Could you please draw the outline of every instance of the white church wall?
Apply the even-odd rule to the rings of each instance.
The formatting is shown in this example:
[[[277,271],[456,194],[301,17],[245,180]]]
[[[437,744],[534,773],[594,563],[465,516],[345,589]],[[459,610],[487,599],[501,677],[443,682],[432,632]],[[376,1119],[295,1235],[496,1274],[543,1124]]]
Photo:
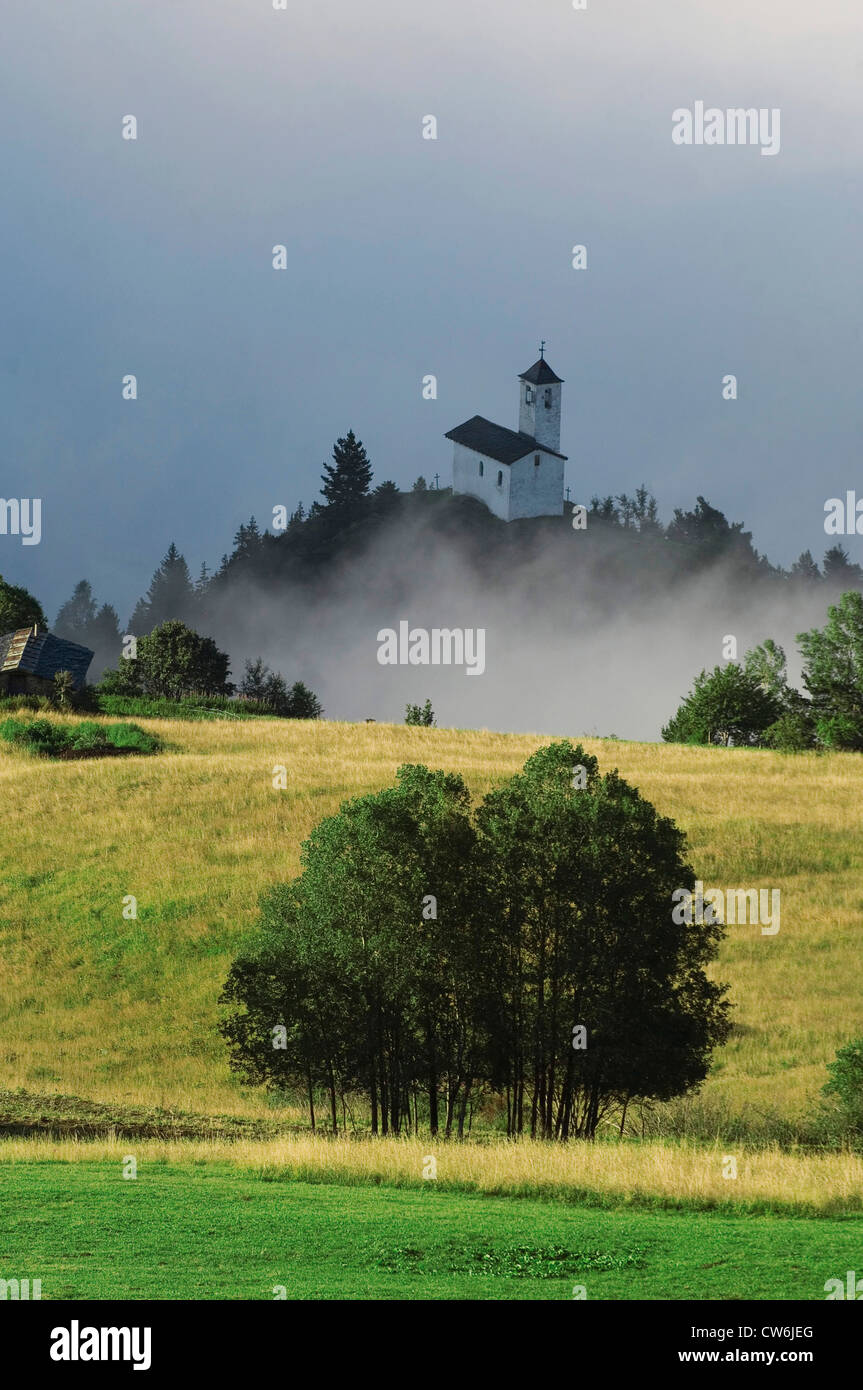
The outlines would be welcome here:
[[[453,493],[465,493],[483,501],[492,513],[504,520],[510,520],[510,467],[484,457],[463,445],[456,443],[454,447],[453,474]],[[501,484],[496,483],[500,473]],[[480,463],[484,469],[480,475]]]
[[[508,519],[550,515],[560,516],[563,512],[564,461],[541,450],[539,466],[535,465],[533,453],[513,464],[510,469],[509,510]]]

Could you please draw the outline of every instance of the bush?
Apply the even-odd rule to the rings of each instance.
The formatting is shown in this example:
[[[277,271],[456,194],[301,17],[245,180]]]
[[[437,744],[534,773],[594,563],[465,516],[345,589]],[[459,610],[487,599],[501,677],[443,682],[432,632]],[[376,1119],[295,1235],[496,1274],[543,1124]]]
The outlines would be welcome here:
[[[301,681],[297,681],[291,687],[288,693],[288,699],[286,713],[288,718],[301,719],[319,719],[323,713],[323,706],[314,693]]]
[[[813,749],[815,742],[815,731],[814,722],[809,714],[802,712],[786,712],[764,731],[763,741],[766,746],[782,752],[795,752]]]
[[[106,726],[104,730],[108,743],[113,747],[133,750],[144,753],[152,753],[158,751],[162,745],[158,737],[144,730],[132,723],[119,723],[112,725]]]
[[[295,682],[289,690],[283,675],[271,671],[260,657],[254,661],[246,660],[244,676],[239,688],[239,693],[244,705],[255,708],[257,712],[291,718],[312,719],[320,718],[323,713],[323,707],[313,692],[300,681]]]
[[[863,1136],[863,1038],[858,1038],[837,1051],[834,1062],[828,1064],[827,1069],[832,1076],[822,1089],[822,1095],[829,1100],[834,1100],[845,1130],[859,1137]]]
[[[832,751],[863,751],[863,720],[844,714],[836,714],[822,717],[817,720],[816,731],[819,744]]]
[[[733,661],[724,667],[715,666],[712,672],[702,671],[695,679],[692,691],[684,698],[676,713],[661,732],[663,741],[694,744],[752,745],[758,743],[765,730],[778,720],[782,710],[778,699],[755,678]]]
[[[10,718],[0,723],[0,738],[39,756],[50,757],[61,757],[67,754],[101,752],[107,755],[116,750],[156,753],[163,746],[156,736],[146,732],[136,725],[128,723],[104,726],[92,721],[85,721],[75,725],[56,724],[46,720],[21,720]]]
[[[432,727],[435,723],[435,718],[431,702],[428,698],[423,706],[408,704],[406,708],[405,724],[412,726]]]
[[[0,723],[0,737],[10,743],[47,756],[61,752],[67,745],[67,738],[62,726],[56,725],[47,720],[34,720],[26,721],[10,718]]]
[[[107,741],[105,729],[93,721],[84,721],[68,731],[64,729],[68,736],[68,747],[80,750],[88,750],[105,747]]]

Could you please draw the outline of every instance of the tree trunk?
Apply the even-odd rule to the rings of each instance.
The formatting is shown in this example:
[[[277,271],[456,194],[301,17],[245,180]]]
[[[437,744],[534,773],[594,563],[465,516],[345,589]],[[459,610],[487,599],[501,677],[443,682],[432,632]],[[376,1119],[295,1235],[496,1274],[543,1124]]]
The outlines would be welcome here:
[[[316,1133],[316,1125],[314,1103],[314,1096],[310,1064],[307,1064],[308,1096],[310,1112],[310,1120],[312,1133]]]
[[[338,1120],[337,1101],[335,1079],[332,1067],[329,1067],[329,1085],[331,1106],[332,1132],[334,1136],[338,1134]]]

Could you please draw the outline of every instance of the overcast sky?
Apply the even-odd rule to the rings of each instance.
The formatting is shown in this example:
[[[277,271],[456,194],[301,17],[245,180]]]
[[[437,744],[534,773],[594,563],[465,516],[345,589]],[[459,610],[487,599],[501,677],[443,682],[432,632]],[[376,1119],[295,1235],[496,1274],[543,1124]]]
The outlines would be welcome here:
[[[701,494],[752,530],[757,547],[786,565],[805,547],[824,554],[824,499],[856,487],[861,494],[860,143],[863,66],[863,9],[858,0],[590,0],[584,12],[567,0],[290,0],[287,12],[255,0],[5,0],[0,60],[2,345],[3,497],[42,497],[44,538],[37,547],[0,535],[0,573],[36,591],[51,616],[81,576],[126,617],[172,538],[192,565],[217,564],[240,521],[315,498],[334,439],[352,427],[367,445],[377,476],[408,488],[419,473],[450,482],[451,450],[443,432],[475,413],[517,426],[516,376],[536,358],[540,337],[564,386],[562,443],[574,498],[651,486],[664,517]],[[780,108],[781,150],[674,145],[671,112],[701,100],[709,106]],[[139,400],[121,400],[124,374],[137,374]],[[722,400],[724,374],[737,374],[739,400]],[[572,270],[571,247],[588,246],[588,270]],[[424,374],[437,375],[438,400],[421,399]],[[138,141],[121,139],[122,117],[137,117]],[[287,246],[288,270],[272,270],[272,247]],[[436,116],[438,140],[422,139],[423,116]],[[848,538],[852,558],[863,562],[863,538]]]

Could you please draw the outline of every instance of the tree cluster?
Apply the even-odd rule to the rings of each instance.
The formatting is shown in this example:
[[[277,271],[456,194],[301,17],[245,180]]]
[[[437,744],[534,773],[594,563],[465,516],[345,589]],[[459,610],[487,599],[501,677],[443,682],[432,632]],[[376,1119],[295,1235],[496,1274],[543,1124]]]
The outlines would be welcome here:
[[[462,1134],[476,1105],[493,1105],[510,1135],[587,1139],[637,1098],[669,1098],[699,1085],[707,1073],[711,1050],[728,1035],[726,991],[705,975],[723,929],[672,921],[671,892],[695,884],[682,833],[615,772],[601,776],[595,759],[566,741],[538,750],[519,773],[473,808],[462,777],[422,766],[402,766],[393,787],[353,800],[318,825],[302,849],[302,874],[263,897],[259,927],[231,968],[222,998],[228,1009],[222,1025],[234,1068],[247,1082],[306,1095],[313,1127],[320,1096],[325,1096],[332,1132],[361,1097],[374,1133],[399,1133],[426,1122],[432,1133]]]
[[[826,627],[799,634],[797,639],[803,659],[804,694],[788,685],[785,652],[770,638],[746,654],[743,663],[731,662],[708,673],[703,669],[671,720],[662,730],[662,738],[669,742],[762,745],[785,751],[798,751],[810,748],[863,751],[863,595],[855,589],[842,594],[837,604],[829,606]]]

